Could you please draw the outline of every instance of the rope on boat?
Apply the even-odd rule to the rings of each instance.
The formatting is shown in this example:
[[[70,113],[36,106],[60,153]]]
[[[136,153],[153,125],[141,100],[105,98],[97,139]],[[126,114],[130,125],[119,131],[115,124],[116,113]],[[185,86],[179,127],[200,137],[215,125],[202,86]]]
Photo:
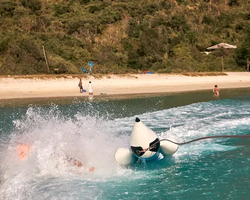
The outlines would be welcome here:
[[[159,141],[168,141],[178,145],[183,145],[187,144],[201,140],[207,139],[220,138],[250,138],[250,135],[220,135],[216,136],[210,136],[198,138],[193,140],[181,143],[175,142],[171,140],[167,139],[163,139]]]
[[[220,138],[250,138],[250,135],[220,135],[216,136],[211,136],[203,137],[192,140],[185,142],[180,143],[178,142],[173,141],[169,139],[162,139],[158,141],[153,144],[148,148],[142,150],[139,152],[145,152],[149,150],[154,148],[154,144],[155,145],[161,141],[168,141],[177,145],[183,145],[187,144],[201,140],[209,139]]]

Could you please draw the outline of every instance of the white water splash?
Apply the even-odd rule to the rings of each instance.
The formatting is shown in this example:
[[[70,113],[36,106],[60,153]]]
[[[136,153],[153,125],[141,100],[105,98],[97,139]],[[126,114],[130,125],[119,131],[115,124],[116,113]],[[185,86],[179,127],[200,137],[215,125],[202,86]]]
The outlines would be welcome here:
[[[74,177],[83,180],[104,180],[113,176],[121,176],[130,172],[131,170],[123,168],[117,165],[114,159],[114,152],[121,146],[125,146],[129,136],[123,135],[118,137],[112,121],[107,121],[93,117],[83,115],[79,113],[69,118],[62,116],[56,107],[46,112],[41,109],[32,107],[27,110],[26,114],[22,119],[14,120],[15,129],[11,136],[9,144],[6,144],[4,150],[0,154],[2,182],[0,189],[0,193],[4,199],[26,199],[32,198],[31,192],[30,188],[33,180],[37,180],[41,177],[54,177],[61,178]],[[17,153],[17,147],[18,143],[29,144],[31,148],[28,158],[25,160],[19,160]],[[82,162],[84,167],[79,168],[70,164],[67,160],[67,157],[76,159]],[[88,172],[88,167],[95,167],[95,172]]]

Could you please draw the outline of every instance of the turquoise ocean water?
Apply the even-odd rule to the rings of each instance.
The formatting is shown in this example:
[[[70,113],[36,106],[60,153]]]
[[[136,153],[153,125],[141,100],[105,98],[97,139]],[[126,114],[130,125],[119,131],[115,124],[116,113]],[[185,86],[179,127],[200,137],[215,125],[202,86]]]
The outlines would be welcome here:
[[[250,89],[239,89],[237,90],[222,90],[220,98],[216,99],[212,97],[211,91],[206,91],[172,94],[155,97],[145,97],[129,99],[106,100],[98,99],[90,101],[83,99],[71,99],[66,102],[53,100],[47,100],[41,103],[0,104],[0,199],[6,200],[63,199],[67,200],[84,199],[110,200],[115,199],[190,199],[194,200],[207,199],[231,199],[250,200],[250,139],[238,138],[224,139],[209,139],[181,146],[172,158],[146,163],[138,162],[135,166],[123,167],[117,165],[114,159],[114,152],[121,147],[129,147],[129,137],[136,117],[140,118],[142,122],[156,132],[160,139],[168,137],[173,138],[180,143],[201,137],[219,135],[250,135]],[[86,174],[86,170],[74,167],[64,161],[65,156],[70,156],[79,159],[87,166],[95,166],[95,172]],[[17,156],[17,143],[28,143],[32,145],[31,152],[27,160],[21,162]]]

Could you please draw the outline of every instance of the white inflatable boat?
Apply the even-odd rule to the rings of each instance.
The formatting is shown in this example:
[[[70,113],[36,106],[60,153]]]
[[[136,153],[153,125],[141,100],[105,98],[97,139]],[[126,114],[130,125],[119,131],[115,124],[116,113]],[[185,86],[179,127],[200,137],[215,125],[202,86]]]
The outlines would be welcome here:
[[[173,143],[169,141],[160,141],[155,132],[153,131],[142,123],[139,118],[135,118],[135,122],[130,138],[130,149],[128,148],[120,148],[116,151],[115,155],[115,159],[118,164],[123,165],[127,165],[131,164],[136,160],[141,159],[147,161],[153,160],[157,160],[161,154],[164,156],[168,156],[174,154],[178,149],[178,145]],[[174,141],[173,139],[168,138],[169,140]]]

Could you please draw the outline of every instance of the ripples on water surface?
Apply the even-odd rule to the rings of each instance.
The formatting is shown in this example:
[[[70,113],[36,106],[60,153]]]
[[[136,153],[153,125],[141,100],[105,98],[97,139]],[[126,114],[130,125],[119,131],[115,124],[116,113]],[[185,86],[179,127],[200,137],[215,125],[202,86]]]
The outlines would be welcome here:
[[[158,134],[160,138],[171,137],[180,142],[188,141],[200,137],[216,135],[249,135],[250,131],[250,94],[248,89],[239,91],[233,90],[215,101],[209,92],[186,93],[134,99],[97,101],[90,102],[86,101],[72,100],[72,104],[51,104],[39,106],[5,106],[0,108],[0,149],[0,199],[12,200],[45,199],[167,199],[250,199],[250,139],[221,139],[205,140],[181,146],[173,158],[149,163],[139,163],[135,166],[126,168],[117,165],[114,160],[114,153],[120,147],[129,147],[129,138],[135,118],[137,115],[144,123]],[[88,166],[95,166],[95,173],[86,173],[84,169],[75,168],[64,161],[65,155],[77,158]],[[16,146],[19,142],[32,144],[32,150],[27,161],[19,161],[17,157]]]

